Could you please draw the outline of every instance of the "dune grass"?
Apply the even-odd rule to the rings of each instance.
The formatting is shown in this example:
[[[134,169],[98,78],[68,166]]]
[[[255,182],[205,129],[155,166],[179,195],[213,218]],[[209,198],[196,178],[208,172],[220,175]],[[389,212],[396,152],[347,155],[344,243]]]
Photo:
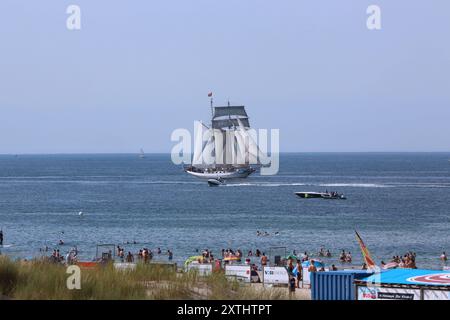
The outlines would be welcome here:
[[[66,285],[67,278],[66,267],[38,260],[26,262],[16,262],[4,257],[0,257],[0,299],[67,300],[86,300],[167,299],[218,299],[222,300],[231,299],[253,300],[264,299],[287,299],[286,290],[259,290],[249,286],[245,286],[234,280],[227,279],[223,273],[215,273],[208,276],[199,276],[197,272],[179,273],[168,267],[154,264],[138,264],[134,270],[116,270],[112,264],[97,268],[81,270],[81,290],[69,290]]]

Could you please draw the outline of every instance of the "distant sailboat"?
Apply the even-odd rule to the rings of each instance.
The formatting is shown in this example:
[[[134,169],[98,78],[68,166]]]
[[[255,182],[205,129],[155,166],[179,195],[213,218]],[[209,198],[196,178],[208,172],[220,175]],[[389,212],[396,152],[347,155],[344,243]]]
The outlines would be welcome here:
[[[141,147],[140,151],[139,158],[144,159],[145,158],[145,154],[143,149]]]

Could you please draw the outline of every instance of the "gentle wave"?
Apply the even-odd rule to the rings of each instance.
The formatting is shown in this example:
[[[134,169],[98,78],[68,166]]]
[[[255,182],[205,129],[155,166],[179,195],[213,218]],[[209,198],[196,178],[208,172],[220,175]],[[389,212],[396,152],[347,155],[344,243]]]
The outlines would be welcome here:
[[[63,184],[65,183],[70,184],[129,184],[172,184],[192,184],[194,185],[203,184],[203,182],[197,181],[137,181],[115,180],[49,180],[45,181],[39,180],[12,180],[5,182],[0,181],[0,185],[7,185],[16,183],[19,184],[50,184],[48,183]]]
[[[327,187],[340,187],[363,188],[406,188],[410,187],[417,188],[450,188],[450,184],[435,184],[431,183],[427,184],[422,183],[412,184],[389,183],[385,184],[367,183],[235,183],[233,184],[228,184],[225,186],[234,187],[244,186],[259,187],[273,187],[296,186],[304,186]]]
[[[371,188],[385,188],[392,187],[392,186],[384,184],[364,183],[329,183],[327,184],[318,184],[318,186],[327,187],[352,187]]]
[[[229,183],[231,184],[227,184],[224,186],[232,187],[247,186],[266,187],[271,187],[290,186],[304,186],[309,184],[301,183]]]
[[[307,182],[301,183],[291,182],[248,182],[236,183],[230,182],[224,186],[233,187],[280,187],[299,186],[332,187],[365,188],[450,188],[450,183],[438,183],[434,182],[426,183],[420,182],[416,183],[400,182],[370,183],[354,183],[350,182],[328,183]],[[4,187],[13,184],[71,184],[100,185],[106,185],[113,184],[118,185],[122,184],[151,185],[206,185],[206,181],[196,180],[197,181],[174,180],[158,180],[154,181],[138,180],[44,180],[40,179],[34,180],[25,180],[20,179],[16,180],[0,180],[0,186]]]

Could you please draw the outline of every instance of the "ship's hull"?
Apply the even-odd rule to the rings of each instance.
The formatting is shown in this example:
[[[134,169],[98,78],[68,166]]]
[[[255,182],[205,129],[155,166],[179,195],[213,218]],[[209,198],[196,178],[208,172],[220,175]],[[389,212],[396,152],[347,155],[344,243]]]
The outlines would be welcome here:
[[[231,179],[246,178],[255,171],[253,168],[245,168],[241,169],[235,169],[234,171],[228,172],[223,171],[209,172],[198,172],[190,170],[186,170],[186,172],[193,176],[197,178],[204,179],[219,179],[217,178],[226,179]]]

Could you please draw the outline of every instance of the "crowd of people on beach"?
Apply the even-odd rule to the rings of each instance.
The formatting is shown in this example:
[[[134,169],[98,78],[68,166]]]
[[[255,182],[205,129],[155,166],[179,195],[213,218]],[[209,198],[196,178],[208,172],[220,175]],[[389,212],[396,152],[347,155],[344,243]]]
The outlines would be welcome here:
[[[217,260],[222,260],[226,264],[234,262],[239,263],[243,262],[248,265],[252,265],[255,270],[258,268],[255,262],[255,257],[261,267],[269,265],[269,259],[265,252],[259,249],[253,250],[248,250],[245,258],[241,249],[222,249],[219,258],[217,259],[210,249],[201,249],[201,259],[197,259],[199,263],[213,263]],[[173,252],[169,249],[164,252],[160,247],[152,250],[147,247],[144,247],[134,254],[130,250],[126,253],[124,248],[117,244],[116,253],[120,262],[132,263],[140,261],[146,263],[151,262],[155,255],[161,256],[166,255],[169,261],[173,261]],[[411,251],[401,255],[393,256],[389,263],[381,262],[381,267],[385,269],[398,268],[407,268],[416,269],[416,253]],[[296,250],[292,250],[292,255],[294,258],[282,259],[289,270],[302,269],[298,267],[304,262],[309,261],[311,272],[326,270],[322,267],[317,270],[317,268],[314,263],[315,260],[306,251],[302,254],[297,256]],[[78,250],[74,247],[65,255],[61,254],[60,249],[54,249],[49,259],[51,262],[72,264],[77,258]],[[352,264],[352,256],[350,252],[342,250],[339,256],[340,263],[345,264]],[[331,250],[321,247],[317,254],[318,258],[323,257],[328,258],[332,257]],[[444,251],[440,257],[440,261],[447,262],[447,257]],[[331,272],[339,270],[334,263],[328,268]],[[40,251],[46,252],[50,249],[46,246],[45,249],[41,248]],[[367,269],[365,262],[360,269]],[[112,259],[112,255],[110,250],[110,259]],[[196,252],[200,252],[197,248]]]
[[[141,249],[135,254],[133,254],[130,250],[125,256],[125,249],[119,245],[117,245],[117,255],[120,261],[123,262],[131,263],[135,262],[135,255],[137,261],[141,261],[145,263],[146,263],[150,262],[153,258],[155,254],[158,255],[163,255],[161,248],[159,246],[154,252],[150,249],[146,247],[145,247]],[[164,255],[167,255],[169,261],[173,260],[173,253],[169,248]]]
[[[199,259],[201,263],[211,263],[222,259],[225,264],[233,262],[240,263],[244,262],[256,268],[255,257],[261,267],[268,265],[269,259],[265,252],[259,249],[253,250],[248,250],[245,258],[241,249],[222,249],[220,255],[221,259],[217,259],[209,248],[201,251],[201,255],[202,259]],[[144,247],[134,254],[130,250],[126,253],[124,248],[117,244],[116,250],[117,256],[120,262],[132,263],[138,261],[149,262],[153,259],[155,255],[162,256],[167,256],[169,261],[173,261],[173,254],[172,250],[168,249],[164,251],[159,247],[152,251],[149,247]],[[417,256],[415,252],[410,251],[402,255],[394,255],[388,263],[381,261],[381,267],[385,269],[398,268],[405,268],[416,269],[416,258]],[[72,263],[76,262],[78,255],[78,251],[76,247],[69,250],[67,254],[62,254],[59,248],[54,249],[51,255],[46,257],[51,261],[58,263]],[[294,249],[291,254],[296,258],[289,262],[284,261],[288,268],[294,270],[294,263],[297,267],[302,263],[306,261],[313,261],[310,255],[306,251],[302,254],[298,256]],[[351,251],[342,250],[339,256],[339,262],[343,264],[352,264],[352,258]],[[333,257],[331,251],[322,246],[317,253],[317,257],[329,258]],[[440,261],[445,264],[448,258],[444,250],[439,257]],[[3,245],[4,237],[3,230],[0,230],[0,245]],[[263,232],[258,230],[257,235],[262,237],[270,234],[267,232]],[[38,250],[41,252],[46,252],[50,251],[50,247],[46,246]],[[334,263],[329,268],[330,272],[339,270]],[[57,243],[58,248],[66,245],[61,238]],[[127,240],[126,244],[137,244],[137,241],[129,242]],[[316,266],[312,263],[310,267],[313,271]],[[363,264],[361,269],[367,269],[367,265]],[[109,256],[112,260],[112,252],[109,250]],[[275,231],[275,235],[280,234]],[[196,249],[197,253],[200,250]],[[282,256],[281,260],[285,259]]]
[[[325,250],[326,249],[322,246],[319,251],[318,254],[319,257],[326,257],[330,258],[332,256],[330,251],[329,249]]]
[[[226,264],[232,262],[241,263],[244,258],[243,251],[240,249],[233,250],[235,249],[227,248],[229,249],[222,249],[220,256],[222,261]],[[265,253],[258,249],[254,250],[256,251],[250,250],[247,252],[247,256],[245,258],[245,264],[252,264],[251,258],[255,257],[260,261],[261,266],[265,266],[268,262],[268,258]],[[217,260],[214,255],[212,251],[208,249],[203,249],[197,261],[199,263],[212,263]],[[200,252],[197,248],[195,252]]]
[[[400,268],[417,269],[416,262],[416,253],[411,251],[406,253],[402,256],[398,255],[392,257],[391,261],[387,264],[383,261],[381,263],[382,268],[390,269],[391,268]]]
[[[76,263],[78,254],[78,250],[76,247],[71,249],[68,253],[64,255],[62,254],[61,253],[59,249],[54,249],[52,253],[48,258],[50,262],[55,263],[66,263],[70,265]],[[48,250],[48,247],[46,247],[46,250]]]
[[[352,257],[351,252],[345,252],[345,250],[342,250],[340,255],[339,259],[341,263],[352,263]]]

